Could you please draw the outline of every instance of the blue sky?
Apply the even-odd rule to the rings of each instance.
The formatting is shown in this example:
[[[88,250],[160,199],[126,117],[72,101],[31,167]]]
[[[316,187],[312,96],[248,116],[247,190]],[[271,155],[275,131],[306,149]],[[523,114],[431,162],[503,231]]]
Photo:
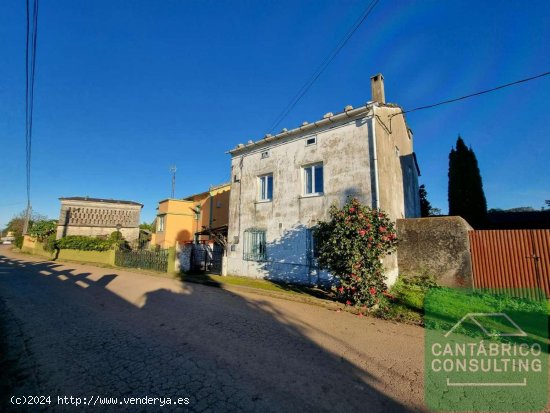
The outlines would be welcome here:
[[[40,5],[35,95],[32,173],[32,202],[35,210],[57,219],[60,196],[85,196],[134,200],[145,204],[141,220],[152,221],[158,201],[170,195],[170,164],[178,166],[176,196],[182,197],[229,180],[230,158],[225,152],[239,143],[262,138],[277,116],[351,27],[368,3],[357,1],[101,1],[41,1]],[[408,109],[471,93],[550,70],[550,1],[395,1],[381,0],[354,36],[278,129],[289,128],[321,118],[325,112],[339,112],[347,105],[359,106],[370,100],[370,76],[382,71],[385,76],[386,100]],[[548,105],[550,76],[525,84],[439,108],[412,113],[406,118],[415,135],[415,149],[432,205],[447,211],[448,154],[459,133],[478,157],[489,207],[541,206],[550,196]],[[0,146],[1,150],[0,197],[0,226],[25,207],[24,109],[25,89],[25,3],[19,0],[6,0],[0,3]]]

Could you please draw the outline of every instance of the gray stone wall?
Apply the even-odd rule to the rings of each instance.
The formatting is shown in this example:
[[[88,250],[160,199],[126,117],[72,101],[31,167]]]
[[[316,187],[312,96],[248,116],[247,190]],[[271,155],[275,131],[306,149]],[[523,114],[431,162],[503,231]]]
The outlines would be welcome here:
[[[397,220],[398,244],[397,256],[400,276],[413,275],[426,271],[436,276],[440,285],[449,286],[462,286],[467,287],[472,285],[472,270],[468,232],[473,229],[463,218],[455,216],[435,217]]]
[[[125,239],[131,242],[136,240],[139,236],[139,229],[141,205],[137,204],[129,204],[105,201],[101,202],[81,200],[70,200],[62,199],[61,203],[60,216],[57,231],[57,238],[73,235],[92,236],[107,236],[117,230],[117,225],[120,225],[120,231]]]

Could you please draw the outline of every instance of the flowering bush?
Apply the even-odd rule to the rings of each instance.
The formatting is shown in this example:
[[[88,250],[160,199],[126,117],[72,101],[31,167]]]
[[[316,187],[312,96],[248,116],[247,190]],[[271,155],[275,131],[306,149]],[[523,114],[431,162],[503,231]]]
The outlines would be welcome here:
[[[395,250],[397,239],[394,225],[385,213],[380,210],[363,205],[355,198],[351,198],[341,209],[334,205],[329,210],[330,218],[329,222],[320,222],[314,231],[318,249],[318,261],[321,267],[325,268],[339,279],[339,285],[334,288],[339,299],[349,305],[370,307],[380,302],[380,298],[387,294],[381,259],[387,254]]]

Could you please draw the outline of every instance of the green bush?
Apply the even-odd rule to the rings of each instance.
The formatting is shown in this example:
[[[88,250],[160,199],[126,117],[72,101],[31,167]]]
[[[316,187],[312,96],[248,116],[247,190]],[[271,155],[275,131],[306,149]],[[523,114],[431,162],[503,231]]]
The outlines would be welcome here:
[[[55,233],[57,228],[57,220],[39,220],[31,223],[30,228],[29,226],[28,234],[37,239],[38,241],[43,242],[47,239],[46,238]]]
[[[21,249],[23,245],[24,237],[21,235],[17,235],[16,234],[14,243],[17,248]]]
[[[45,251],[49,252],[53,252],[56,248],[56,235],[57,234],[53,233],[43,239],[43,247]]]
[[[423,325],[424,304],[425,296],[430,288],[438,288],[436,278],[430,274],[425,272],[418,275],[412,276],[400,276],[391,289],[391,293],[386,295],[384,300],[381,300],[379,307],[375,310],[375,315],[381,318]]]
[[[424,299],[428,289],[437,287],[437,283],[434,276],[426,272],[413,276],[401,276],[390,291],[396,300],[407,307],[420,312],[423,312],[424,306]]]
[[[57,248],[62,249],[68,249],[88,251],[106,251],[112,248],[115,242],[111,239],[104,239],[95,237],[81,236],[66,236],[56,241]]]

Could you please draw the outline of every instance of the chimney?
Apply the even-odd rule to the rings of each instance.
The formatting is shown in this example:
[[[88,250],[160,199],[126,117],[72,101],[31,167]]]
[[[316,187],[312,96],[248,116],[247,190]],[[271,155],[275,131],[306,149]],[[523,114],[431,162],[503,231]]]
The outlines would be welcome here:
[[[372,101],[384,104],[385,103],[384,80],[384,76],[380,73],[371,77],[371,87]]]

